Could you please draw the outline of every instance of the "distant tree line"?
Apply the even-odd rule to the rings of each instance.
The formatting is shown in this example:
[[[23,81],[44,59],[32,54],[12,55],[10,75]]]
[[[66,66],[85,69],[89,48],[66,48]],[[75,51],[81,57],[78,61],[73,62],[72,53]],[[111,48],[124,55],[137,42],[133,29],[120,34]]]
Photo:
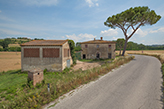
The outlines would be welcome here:
[[[1,48],[0,46],[0,51],[21,51],[21,47],[19,46],[9,47],[9,44],[20,44],[18,45],[34,40],[43,40],[45,39],[33,38],[35,39],[30,39],[26,37],[17,37],[17,39],[13,37],[11,38],[0,39],[0,44]]]
[[[150,45],[138,44],[131,41],[127,43],[127,47],[126,50],[164,50],[164,45]],[[119,51],[123,50],[125,42],[125,39],[118,39],[114,42],[116,42],[116,50],[120,50]],[[75,51],[81,51],[81,46],[80,42],[77,42],[75,47]]]
[[[164,50],[164,45],[150,45],[138,44],[131,41],[127,43],[127,47],[126,50]],[[123,50],[125,40],[123,39],[117,39],[116,44],[116,50]]]

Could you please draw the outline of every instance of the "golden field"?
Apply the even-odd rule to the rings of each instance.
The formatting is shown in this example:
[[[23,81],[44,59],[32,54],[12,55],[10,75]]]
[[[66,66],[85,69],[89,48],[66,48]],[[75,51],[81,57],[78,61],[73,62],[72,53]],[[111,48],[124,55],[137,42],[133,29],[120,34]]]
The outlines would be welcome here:
[[[0,52],[0,72],[5,71],[12,70],[21,69],[21,52],[17,52],[17,55],[16,52]]]
[[[155,55],[159,56],[163,63],[164,61],[164,50],[135,50],[137,51],[133,50],[135,51],[131,50],[129,51],[127,51],[126,50],[125,55],[130,54],[134,54],[132,53],[136,54],[134,53],[139,54],[144,54],[151,55]],[[117,56],[119,53],[119,51],[116,51]]]

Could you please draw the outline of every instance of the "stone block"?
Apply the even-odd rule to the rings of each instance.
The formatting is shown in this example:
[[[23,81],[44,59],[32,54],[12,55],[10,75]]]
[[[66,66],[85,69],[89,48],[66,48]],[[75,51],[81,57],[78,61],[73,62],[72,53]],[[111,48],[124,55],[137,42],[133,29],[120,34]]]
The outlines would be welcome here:
[[[39,69],[34,69],[29,71],[28,72],[28,78],[33,81],[33,84],[35,87],[36,83],[39,83],[44,79],[43,74],[43,70]]]

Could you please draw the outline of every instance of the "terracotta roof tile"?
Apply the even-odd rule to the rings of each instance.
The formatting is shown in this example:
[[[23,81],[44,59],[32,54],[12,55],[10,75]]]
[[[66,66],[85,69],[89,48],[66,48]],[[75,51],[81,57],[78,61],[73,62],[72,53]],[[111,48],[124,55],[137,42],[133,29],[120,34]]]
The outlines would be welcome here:
[[[68,41],[69,40],[35,40],[28,42],[20,45],[23,46],[50,46],[54,45],[59,46],[63,45],[64,43]]]
[[[106,44],[111,43],[117,43],[113,41],[98,40],[90,40],[92,41],[81,42],[81,44],[105,44],[108,43]]]

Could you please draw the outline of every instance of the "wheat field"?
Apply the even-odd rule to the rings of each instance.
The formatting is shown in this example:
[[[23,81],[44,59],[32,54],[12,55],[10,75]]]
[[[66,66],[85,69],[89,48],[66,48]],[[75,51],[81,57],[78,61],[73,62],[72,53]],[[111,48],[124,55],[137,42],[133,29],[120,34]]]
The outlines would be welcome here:
[[[14,52],[0,52],[0,72],[4,71],[13,70],[21,69],[21,52],[16,52],[18,53]]]
[[[126,51],[125,54],[126,55],[130,53],[130,54],[134,54],[132,53],[136,54],[134,53],[141,54],[154,55],[159,55],[162,61],[164,62],[164,50],[135,50],[137,51],[133,50],[129,50],[131,51]],[[119,51],[116,51],[117,56],[119,53]]]

